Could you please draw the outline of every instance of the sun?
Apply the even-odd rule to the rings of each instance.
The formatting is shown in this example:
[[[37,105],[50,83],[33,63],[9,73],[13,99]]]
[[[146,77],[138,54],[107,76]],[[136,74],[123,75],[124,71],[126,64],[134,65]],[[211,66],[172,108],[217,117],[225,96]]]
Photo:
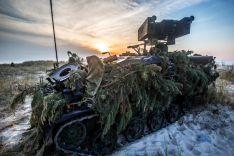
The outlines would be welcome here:
[[[108,50],[108,47],[104,44],[97,44],[95,45],[97,49],[98,49],[102,52],[104,52]]]

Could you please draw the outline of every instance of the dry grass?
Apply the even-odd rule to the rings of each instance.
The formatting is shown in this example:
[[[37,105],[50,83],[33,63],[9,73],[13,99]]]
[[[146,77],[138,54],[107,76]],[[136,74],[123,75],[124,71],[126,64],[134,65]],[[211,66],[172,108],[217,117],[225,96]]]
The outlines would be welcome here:
[[[0,149],[1,149],[8,143],[3,143],[2,139],[2,135],[0,138]]]
[[[232,83],[233,85],[234,83],[234,69],[231,68],[231,69],[224,70],[220,71],[220,79],[223,79],[228,81]]]
[[[217,103],[215,104],[219,103],[221,104],[230,106],[231,109],[234,109],[234,74],[228,70],[224,70],[220,71],[220,77],[216,80],[215,85],[215,87],[212,83],[208,88],[208,93],[203,96],[199,96],[196,98],[196,102],[198,105],[200,104],[204,105],[205,104],[208,108],[209,104]]]
[[[1,78],[5,78],[11,76],[9,77],[13,76],[14,77],[18,75],[31,74],[37,74],[38,71],[45,71],[53,68],[53,65],[54,61],[44,61],[40,60],[42,61],[26,61],[22,63],[16,64],[15,63],[15,67],[11,67],[11,65],[9,64],[0,64],[0,72]],[[67,63],[68,62],[62,61],[60,61],[59,64],[61,66]]]
[[[10,109],[9,110],[9,105],[15,95],[26,88],[30,85],[36,84],[40,82],[39,74],[45,73],[47,69],[48,70],[52,69],[54,61],[26,61],[24,62],[19,64],[15,64],[15,67],[11,67],[11,65],[9,64],[0,64],[0,118],[5,117],[12,113]],[[68,62],[62,61],[64,62],[59,62],[60,67]]]
[[[9,115],[11,111],[9,108],[9,105],[13,99],[14,96],[25,88],[29,85],[31,84],[35,84],[39,82],[39,77],[31,75],[27,75],[19,78],[10,78],[0,79],[0,117],[5,117]]]
[[[32,140],[34,136],[35,136],[37,131],[33,131],[30,136],[24,139],[19,141],[18,144],[15,145],[11,148],[6,148],[8,149],[2,148],[0,152],[0,156],[9,156],[7,155],[11,156],[16,155],[21,155],[18,153],[22,152],[25,145],[26,144],[31,140]]]
[[[220,71],[220,76],[218,80],[216,82],[216,101],[219,103],[223,104],[227,104],[233,108],[234,110],[234,72],[233,68],[231,68],[229,69]]]

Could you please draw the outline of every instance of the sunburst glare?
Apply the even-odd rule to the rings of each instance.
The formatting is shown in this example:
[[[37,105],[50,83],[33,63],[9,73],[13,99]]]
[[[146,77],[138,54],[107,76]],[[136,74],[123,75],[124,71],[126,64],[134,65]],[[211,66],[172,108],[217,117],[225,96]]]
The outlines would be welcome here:
[[[98,50],[99,48],[99,51],[104,52],[108,50],[109,48],[104,44],[97,44],[95,45]]]

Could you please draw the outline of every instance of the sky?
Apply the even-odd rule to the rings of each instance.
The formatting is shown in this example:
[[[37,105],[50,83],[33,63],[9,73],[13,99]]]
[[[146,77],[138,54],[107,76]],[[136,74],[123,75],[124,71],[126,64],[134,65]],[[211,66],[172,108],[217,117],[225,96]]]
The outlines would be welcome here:
[[[158,16],[156,22],[160,22],[164,19],[171,19],[178,20],[193,15],[195,18],[191,26],[190,34],[176,39],[176,45],[169,45],[169,51],[182,50],[192,50],[196,53],[204,55],[214,56],[219,60],[234,60],[234,0],[53,0],[53,10],[58,56],[58,60],[68,60],[67,51],[75,52],[80,56],[84,58],[91,55],[96,55],[100,57],[105,57],[100,53],[103,51],[108,51],[112,54],[120,54],[130,50],[133,53],[133,49],[127,49],[127,46],[144,43],[137,40],[138,30],[147,17],[154,15]],[[50,0],[0,0],[0,63],[21,62],[31,60],[56,60],[54,46],[53,33],[50,8]]]

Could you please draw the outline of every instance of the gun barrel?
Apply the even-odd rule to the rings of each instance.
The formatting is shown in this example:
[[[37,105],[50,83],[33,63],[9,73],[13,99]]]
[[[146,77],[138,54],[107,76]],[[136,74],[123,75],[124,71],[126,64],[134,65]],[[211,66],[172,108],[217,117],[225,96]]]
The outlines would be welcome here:
[[[106,58],[105,58],[103,62],[105,63],[112,62],[118,59],[116,55],[112,55],[114,56],[110,56]]]
[[[212,62],[213,60],[213,56],[193,56],[189,57],[190,61],[194,63],[195,64],[202,65],[200,64],[205,65]]]

